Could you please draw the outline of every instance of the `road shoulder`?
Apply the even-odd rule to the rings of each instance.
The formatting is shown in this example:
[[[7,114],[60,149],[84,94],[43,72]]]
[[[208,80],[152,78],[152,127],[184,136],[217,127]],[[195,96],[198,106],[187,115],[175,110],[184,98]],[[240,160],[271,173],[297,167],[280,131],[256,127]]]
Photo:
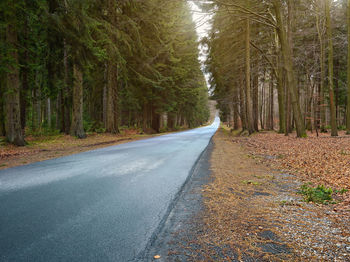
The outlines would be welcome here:
[[[350,254],[350,238],[348,225],[342,224],[332,219],[332,209],[328,206],[319,206],[303,202],[300,195],[296,194],[301,184],[297,177],[279,172],[261,163],[243,147],[242,138],[234,137],[224,130],[220,130],[213,138],[213,144],[206,154],[206,158],[210,158],[210,173],[202,172],[207,164],[205,159],[201,159],[198,164],[203,165],[194,174],[184,189],[179,199],[153,244],[149,250],[146,261],[321,261],[348,261]]]

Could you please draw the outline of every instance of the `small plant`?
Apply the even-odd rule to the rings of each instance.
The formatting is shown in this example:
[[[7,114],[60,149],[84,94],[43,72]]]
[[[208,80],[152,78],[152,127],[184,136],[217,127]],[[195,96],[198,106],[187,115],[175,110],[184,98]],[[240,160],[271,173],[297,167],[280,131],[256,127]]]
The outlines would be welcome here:
[[[347,190],[349,189],[342,188],[344,189],[338,190],[333,191],[337,194],[344,194],[349,191]]]
[[[241,182],[248,185],[255,185],[256,186],[262,184],[260,183],[255,181],[249,180],[245,180]]]
[[[332,203],[332,195],[333,191],[331,188],[327,188],[323,185],[319,185],[316,187],[311,187],[309,182],[306,184],[302,185],[298,193],[304,195],[304,200],[307,202],[312,202],[320,204],[327,204]]]

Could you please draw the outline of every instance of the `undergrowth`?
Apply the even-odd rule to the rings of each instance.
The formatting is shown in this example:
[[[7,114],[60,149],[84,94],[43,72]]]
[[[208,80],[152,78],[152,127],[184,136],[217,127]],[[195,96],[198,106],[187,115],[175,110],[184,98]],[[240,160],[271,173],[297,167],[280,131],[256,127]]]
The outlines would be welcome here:
[[[311,187],[309,182],[306,184],[302,185],[298,193],[303,195],[306,202],[312,202],[320,204],[328,204],[333,203],[333,199],[332,197],[333,191],[331,188],[327,188],[323,185],[319,185],[316,187]]]

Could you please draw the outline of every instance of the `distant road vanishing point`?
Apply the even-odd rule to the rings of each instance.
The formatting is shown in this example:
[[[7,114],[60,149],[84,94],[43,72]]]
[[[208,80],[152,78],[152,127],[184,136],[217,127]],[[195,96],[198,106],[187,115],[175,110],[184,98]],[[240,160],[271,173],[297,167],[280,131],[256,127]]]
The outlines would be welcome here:
[[[191,130],[123,144],[23,166],[0,170],[0,261],[121,261],[132,261],[144,250],[151,237],[166,214],[170,205],[190,174],[192,168],[219,126],[220,121],[218,116],[212,125]]]

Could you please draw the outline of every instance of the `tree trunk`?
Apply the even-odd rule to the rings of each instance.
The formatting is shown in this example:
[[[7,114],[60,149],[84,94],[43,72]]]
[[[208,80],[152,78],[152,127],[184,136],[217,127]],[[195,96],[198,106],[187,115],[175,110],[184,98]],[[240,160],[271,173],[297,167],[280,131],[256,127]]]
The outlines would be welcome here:
[[[277,30],[281,44],[282,51],[284,62],[284,66],[287,73],[287,78],[288,88],[290,93],[296,127],[298,137],[306,137],[305,125],[304,124],[301,112],[300,107],[298,96],[298,92],[295,78],[295,74],[293,68],[293,63],[291,55],[291,48],[287,40],[284,25],[282,14],[281,5],[280,0],[274,0],[274,6],[276,14],[276,18],[278,27]]]
[[[244,89],[243,72],[241,72],[240,77],[240,89],[239,87],[240,93],[240,114],[242,129],[245,130],[247,129],[246,114],[246,102]]]
[[[47,114],[47,124],[48,128],[51,128],[51,99],[49,98],[47,98],[47,112],[46,110]]]
[[[281,63],[281,58],[279,50],[277,50],[277,56],[276,56],[278,72],[277,76],[277,80],[278,100],[279,120],[279,133],[283,134],[283,132],[284,134],[286,129],[285,112],[285,95],[283,81],[283,69]],[[279,49],[278,46],[277,49]]]
[[[246,52],[246,61],[245,59],[246,65],[246,95],[246,100],[247,120],[247,126],[249,134],[251,134],[254,132],[253,115],[252,109],[251,88],[251,84],[250,77],[251,79],[250,50],[250,20],[248,17],[246,20],[246,40],[245,44]]]
[[[106,123],[106,131],[115,134],[119,132],[117,123],[116,122],[117,106],[117,70],[116,65],[114,65],[112,61],[108,63],[107,68],[107,103],[106,108],[107,106]]]
[[[14,144],[18,146],[24,146],[25,142],[23,132],[21,126],[20,103],[20,85],[18,59],[18,53],[17,49],[18,45],[17,32],[14,23],[12,24],[8,24],[6,30],[6,39],[7,43],[11,48],[10,54],[13,61],[9,66],[8,71],[6,75],[6,86],[7,90],[5,93],[5,122],[6,138],[9,142]]]
[[[1,74],[0,77],[0,136],[5,136],[5,123],[4,106],[4,88],[5,90],[4,86],[5,82]],[[1,60],[1,56],[0,58]]]
[[[327,33],[328,51],[328,87],[329,91],[330,109],[331,115],[330,113],[331,120],[331,136],[338,136],[337,126],[336,115],[336,109],[334,99],[334,76],[333,69],[334,71],[333,60],[333,50],[332,29],[330,13],[330,1],[332,0],[326,0],[326,6],[325,4],[326,14],[326,29]]]
[[[350,134],[350,0],[348,0],[347,3],[347,24],[348,30],[347,34],[348,42],[348,48],[347,67],[347,94],[346,121],[346,133],[349,134]]]
[[[239,127],[238,119],[239,117],[239,108],[238,91],[238,87],[235,83],[234,90],[233,107],[233,115],[234,127],[233,125],[234,130],[237,130]]]
[[[156,112],[156,108],[154,107],[152,107],[152,123],[151,125],[153,130],[157,132],[158,134],[160,131],[160,115]]]
[[[83,126],[83,77],[82,70],[80,66],[74,63],[73,68],[74,83],[73,86],[73,107],[72,118],[70,134],[77,137],[81,139],[86,137]]]
[[[107,63],[105,63],[104,74],[104,78],[103,95],[103,99],[102,103],[103,107],[103,119],[104,127],[108,126],[107,125],[107,84],[108,80],[107,77],[108,71],[107,73],[108,68]]]
[[[259,69],[257,64],[256,66],[256,71],[253,80],[253,123],[254,129],[257,133],[259,130],[259,107],[258,103],[259,97]]]
[[[62,130],[64,133],[69,134],[70,132],[70,109],[69,102],[70,94],[68,84],[68,73],[69,69],[68,60],[68,53],[66,41],[64,39],[63,50],[63,56],[64,74],[62,96],[61,112]]]
[[[269,102],[270,100],[269,107],[269,128],[270,130],[274,130],[274,96],[274,80],[272,70],[270,74],[271,82],[270,80],[269,97]]]
[[[21,118],[21,127],[23,131],[24,132],[26,125],[26,119],[27,99],[27,93],[29,89],[28,76],[29,59],[28,50],[28,16],[26,15],[24,19],[24,28],[23,32],[24,36],[23,47],[24,51],[23,58],[24,63],[22,71],[22,86],[20,94],[20,98]]]
[[[321,29],[320,13],[321,8],[319,5],[319,8],[316,13],[316,26],[320,48],[320,78],[319,83],[320,81],[319,94],[319,104],[320,128],[321,132],[326,132],[325,125],[326,118],[325,113],[324,91],[325,71],[325,44],[323,40],[323,35]],[[318,4],[322,5],[322,0],[320,0]]]

